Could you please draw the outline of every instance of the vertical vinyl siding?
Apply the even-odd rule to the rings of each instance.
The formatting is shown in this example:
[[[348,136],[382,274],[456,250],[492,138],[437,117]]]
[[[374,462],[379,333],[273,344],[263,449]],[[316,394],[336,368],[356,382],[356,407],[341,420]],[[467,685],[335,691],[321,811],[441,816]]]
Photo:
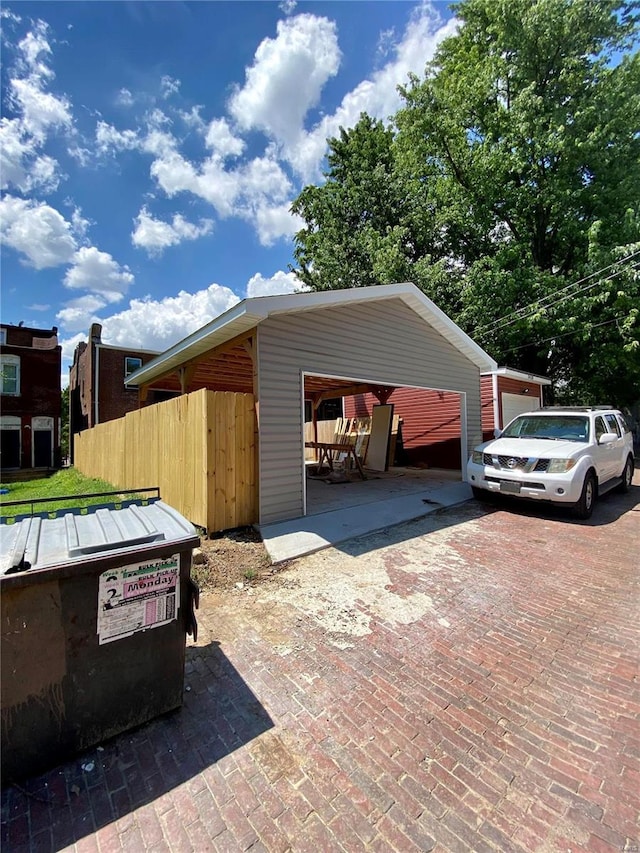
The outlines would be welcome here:
[[[271,317],[260,324],[258,336],[258,393],[260,409],[260,523],[299,517],[303,512],[303,433],[302,374],[330,375],[383,384],[408,385],[467,393],[468,448],[481,440],[479,372],[476,366],[398,299],[381,302],[334,308],[326,308]]]

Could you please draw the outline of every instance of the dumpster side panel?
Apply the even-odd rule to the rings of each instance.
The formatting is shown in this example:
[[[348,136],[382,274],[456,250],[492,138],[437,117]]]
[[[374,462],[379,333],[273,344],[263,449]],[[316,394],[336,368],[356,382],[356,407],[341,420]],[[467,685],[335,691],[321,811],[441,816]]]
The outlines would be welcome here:
[[[148,721],[183,704],[185,640],[190,604],[189,586],[191,550],[180,552],[180,603],[176,620],[100,645],[97,630],[99,576],[106,563],[97,563],[93,571],[3,590],[1,668],[2,690],[2,784],[6,784],[39,772],[113,736]],[[121,555],[109,561],[109,568],[131,562]],[[158,550],[153,557],[171,556]],[[178,552],[174,544],[169,553]]]

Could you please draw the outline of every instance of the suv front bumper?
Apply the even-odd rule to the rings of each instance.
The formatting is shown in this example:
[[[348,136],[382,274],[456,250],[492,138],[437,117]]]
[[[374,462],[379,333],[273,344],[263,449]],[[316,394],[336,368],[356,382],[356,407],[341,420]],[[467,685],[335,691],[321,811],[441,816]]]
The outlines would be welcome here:
[[[468,483],[473,487],[483,489],[493,493],[497,493],[534,500],[563,503],[575,503],[579,500],[583,485],[584,475],[575,469],[565,473],[551,474],[544,472],[536,472],[526,473],[520,470],[508,470],[477,464],[470,461],[467,466]]]

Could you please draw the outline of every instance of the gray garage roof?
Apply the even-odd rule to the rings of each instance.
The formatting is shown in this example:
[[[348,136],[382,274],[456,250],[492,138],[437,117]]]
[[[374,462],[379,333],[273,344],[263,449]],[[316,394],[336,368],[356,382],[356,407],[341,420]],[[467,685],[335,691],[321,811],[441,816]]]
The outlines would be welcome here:
[[[296,313],[321,308],[342,307],[359,303],[397,299],[401,300],[463,354],[482,371],[491,371],[497,369],[497,363],[411,282],[396,284],[328,291],[298,293],[245,299],[201,328],[156,357],[127,378],[127,385],[132,386],[145,385],[174,370],[189,361],[252,329],[270,316]]]

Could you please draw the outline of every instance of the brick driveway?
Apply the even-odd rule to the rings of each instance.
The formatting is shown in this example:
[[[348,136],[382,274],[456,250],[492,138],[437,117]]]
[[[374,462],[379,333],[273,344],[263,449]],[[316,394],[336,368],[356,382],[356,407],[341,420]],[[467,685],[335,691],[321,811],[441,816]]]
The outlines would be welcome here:
[[[241,851],[314,851],[638,851],[640,847],[640,742],[638,674],[640,477],[629,496],[610,496],[598,506],[591,523],[572,523],[554,511],[486,510],[473,503],[299,561],[257,588],[207,595],[201,605],[199,643],[189,647],[184,709],[130,734],[124,735],[39,778],[2,792],[3,851]]]

